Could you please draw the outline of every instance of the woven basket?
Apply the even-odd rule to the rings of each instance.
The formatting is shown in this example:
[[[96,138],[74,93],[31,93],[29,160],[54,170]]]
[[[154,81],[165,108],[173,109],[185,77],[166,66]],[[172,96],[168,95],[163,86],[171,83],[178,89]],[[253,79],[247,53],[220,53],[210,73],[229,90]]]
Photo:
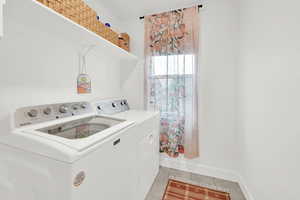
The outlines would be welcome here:
[[[130,47],[129,49],[130,44],[129,41],[130,43],[130,38],[128,34],[126,33],[121,33],[118,37],[118,46],[122,48],[127,51],[130,51]]]
[[[80,25],[86,28],[107,40],[116,45],[118,45],[119,41],[118,40],[118,35],[120,35],[111,29],[112,28],[107,27],[97,19],[97,13],[91,8],[82,0],[36,0],[39,2],[45,5],[50,8],[66,17]]]

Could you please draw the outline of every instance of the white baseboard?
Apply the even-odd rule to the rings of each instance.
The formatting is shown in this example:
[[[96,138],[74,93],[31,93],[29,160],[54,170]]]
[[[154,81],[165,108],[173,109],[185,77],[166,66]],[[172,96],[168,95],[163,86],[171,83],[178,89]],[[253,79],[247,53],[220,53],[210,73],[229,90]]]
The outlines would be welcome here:
[[[255,200],[254,197],[250,191],[245,181],[242,176],[239,176],[239,178],[238,182],[247,200]]]
[[[176,169],[193,173],[208,176],[235,182],[238,182],[247,200],[254,200],[253,196],[250,192],[242,177],[236,172],[235,171],[223,169],[195,163],[189,162],[183,159],[176,159],[172,158],[162,155],[160,159],[160,165],[164,167]]]

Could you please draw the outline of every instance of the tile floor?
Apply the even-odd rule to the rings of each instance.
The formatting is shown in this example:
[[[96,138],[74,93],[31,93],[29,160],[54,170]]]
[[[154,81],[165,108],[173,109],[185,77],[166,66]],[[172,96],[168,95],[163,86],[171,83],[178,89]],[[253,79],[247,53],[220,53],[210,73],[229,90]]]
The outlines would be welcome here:
[[[202,186],[227,192],[229,192],[231,197],[231,200],[246,200],[238,184],[238,183],[210,177],[177,170],[163,167],[160,167],[160,170],[158,176],[157,176],[153,185],[145,200],[162,200],[163,195],[169,178],[171,178],[189,183]]]

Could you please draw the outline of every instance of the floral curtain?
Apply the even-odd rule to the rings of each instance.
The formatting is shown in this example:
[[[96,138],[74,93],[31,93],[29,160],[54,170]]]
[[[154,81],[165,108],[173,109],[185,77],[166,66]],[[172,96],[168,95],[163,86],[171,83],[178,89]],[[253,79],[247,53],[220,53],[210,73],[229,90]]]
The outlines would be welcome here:
[[[161,112],[160,149],[161,153],[166,153],[172,157],[177,157],[181,154],[188,158],[193,158],[198,157],[199,153],[198,140],[198,64],[199,38],[199,16],[197,7],[192,7],[145,17],[145,96],[146,108],[158,110]]]

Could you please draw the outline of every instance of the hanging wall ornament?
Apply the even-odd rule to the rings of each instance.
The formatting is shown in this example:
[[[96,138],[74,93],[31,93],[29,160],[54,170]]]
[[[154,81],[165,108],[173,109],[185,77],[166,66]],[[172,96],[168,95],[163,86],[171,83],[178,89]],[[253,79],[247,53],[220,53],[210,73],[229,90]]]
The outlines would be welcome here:
[[[88,74],[87,75],[86,66],[85,57],[83,57],[82,65],[81,70],[77,78],[77,90],[78,94],[82,94],[91,93],[91,80]]]
[[[77,90],[78,94],[86,94],[91,93],[91,79],[87,72],[86,57],[87,53],[94,47],[92,46],[90,46],[85,53],[81,54],[83,55],[80,54],[80,61],[83,61],[79,63],[79,74],[77,78]]]

